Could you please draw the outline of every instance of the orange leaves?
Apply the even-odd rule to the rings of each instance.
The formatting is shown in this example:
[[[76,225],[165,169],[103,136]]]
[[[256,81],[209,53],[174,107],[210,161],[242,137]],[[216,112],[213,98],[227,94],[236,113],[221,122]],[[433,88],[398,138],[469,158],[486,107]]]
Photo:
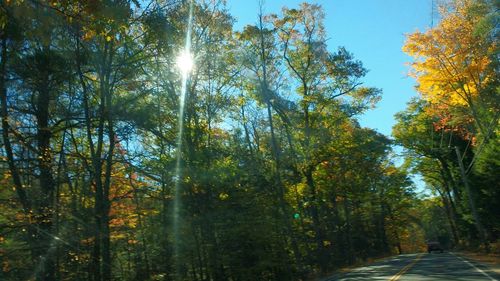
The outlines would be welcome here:
[[[123,227],[123,226],[131,228],[135,228],[137,225],[137,215],[135,214],[133,214],[125,213],[125,215],[129,214],[127,215],[129,216],[123,216],[116,218],[110,220],[110,227],[112,228]]]
[[[127,242],[128,244],[133,245],[137,244],[139,241],[134,239],[129,239]]]
[[[111,206],[109,215],[110,217],[110,226],[113,231],[118,232],[122,232],[123,228],[127,228],[132,229],[137,227],[138,221],[138,212],[137,207],[133,200],[133,187],[125,182],[119,183],[112,185],[112,189],[110,193],[113,192],[111,200]]]
[[[432,124],[434,131],[438,132],[442,130],[445,132],[453,132],[463,137],[464,139],[473,141],[473,145],[475,139],[467,128],[473,126],[474,122],[474,118],[470,115],[463,112],[456,112],[450,111],[447,105],[443,104],[433,104],[424,108],[424,113],[428,116],[434,118],[435,121]]]
[[[86,30],[88,31],[84,32],[82,39],[86,41],[88,41],[92,39],[96,34],[94,30]]]

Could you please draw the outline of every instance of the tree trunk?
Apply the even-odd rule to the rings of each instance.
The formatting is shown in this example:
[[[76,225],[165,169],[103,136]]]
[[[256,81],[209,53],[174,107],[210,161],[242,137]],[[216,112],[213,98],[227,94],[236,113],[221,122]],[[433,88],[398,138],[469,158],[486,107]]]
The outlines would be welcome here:
[[[41,191],[41,195],[38,213],[37,224],[38,231],[37,235],[40,245],[40,264],[41,270],[37,276],[38,280],[55,280],[55,262],[53,256],[53,239],[52,231],[54,211],[53,209],[54,197],[54,181],[52,169],[52,155],[50,147],[50,143],[52,135],[49,125],[49,107],[51,98],[49,90],[46,84],[49,80],[48,76],[46,79],[38,90],[38,95],[36,115],[37,125],[37,133],[36,137],[38,144],[38,166],[40,171],[40,175],[39,179]]]
[[[319,216],[317,192],[313,176],[313,167],[308,167],[305,173],[306,181],[309,188],[310,194],[310,200],[312,204],[310,204],[311,213],[313,221],[313,225],[315,233],[316,250],[317,254],[318,265],[319,265],[322,273],[326,273],[328,268],[328,262],[326,258],[326,254],[323,242],[324,236],[321,225],[320,217]]]
[[[456,211],[455,204],[451,195],[450,192],[449,186],[443,171],[441,171],[441,173],[443,180],[445,192],[441,196],[446,209],[446,212],[452,233],[455,245],[459,245],[460,241],[456,225]]]
[[[344,234],[347,245],[346,249],[347,255],[347,260],[350,265],[354,263],[353,250],[353,245],[351,235],[352,226],[351,223],[351,217],[349,203],[347,191],[344,187],[343,196],[344,198],[343,203],[343,207],[346,220],[346,230]]]
[[[469,205],[472,215],[474,219],[475,225],[478,232],[481,240],[485,248],[486,252],[489,252],[490,248],[487,232],[483,226],[478,214],[475,203],[474,199],[475,199],[469,184],[468,180],[462,160],[462,156],[458,146],[455,146],[455,149],[460,170],[463,182],[465,186],[467,194]]]
[[[294,234],[291,220],[292,218],[288,210],[285,198],[285,192],[280,173],[281,173],[281,161],[280,152],[275,134],[275,130],[274,125],[271,104],[271,93],[269,89],[268,80],[267,67],[269,62],[267,61],[266,50],[263,28],[264,29],[262,9],[262,5],[260,5],[259,21],[260,49],[260,63],[262,68],[261,87],[261,93],[266,104],[268,122],[270,127],[271,135],[271,147],[273,155],[275,167],[275,179],[277,187],[279,204],[279,210],[281,213],[282,218],[285,224],[285,228],[284,230],[286,235],[290,239],[292,250],[294,254],[295,261],[300,272],[302,271],[301,259],[302,260],[296,238]],[[286,263],[290,276],[292,275],[291,272],[290,264]]]
[[[449,200],[446,195],[445,195],[441,192],[440,191],[441,198],[443,203],[445,207],[445,210],[446,216],[448,220],[454,241],[454,244],[457,245],[459,244],[459,239],[457,233],[456,226],[453,217],[452,211],[450,205]]]
[[[6,83],[7,77],[7,71],[6,71],[8,55],[7,54],[7,39],[5,31],[2,37],[1,47],[2,45],[0,68],[0,93],[2,129],[2,133],[3,143],[7,158],[9,169],[12,175],[14,185],[17,195],[25,213],[29,214],[31,210],[31,203],[28,198],[25,190],[23,186],[20,174],[15,162],[12,146],[9,134],[10,130],[8,109],[7,92],[7,87]]]

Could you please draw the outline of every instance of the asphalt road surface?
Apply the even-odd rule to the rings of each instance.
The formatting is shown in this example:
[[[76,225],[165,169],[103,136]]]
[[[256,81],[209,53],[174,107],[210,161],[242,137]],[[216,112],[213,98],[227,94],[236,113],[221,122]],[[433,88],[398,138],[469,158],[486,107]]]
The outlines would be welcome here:
[[[463,258],[452,253],[433,253],[429,254],[413,254],[401,255],[371,264],[371,265],[354,269],[347,273],[339,274],[321,280],[324,281],[366,281],[371,280],[402,281],[500,281],[500,277],[492,271],[486,266]]]

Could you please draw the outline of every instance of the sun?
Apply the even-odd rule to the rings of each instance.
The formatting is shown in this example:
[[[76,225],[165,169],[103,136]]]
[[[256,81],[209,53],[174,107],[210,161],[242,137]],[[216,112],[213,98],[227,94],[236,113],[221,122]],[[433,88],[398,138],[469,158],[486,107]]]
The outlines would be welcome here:
[[[194,60],[192,55],[189,51],[183,50],[179,55],[176,60],[176,64],[179,69],[183,75],[187,74],[193,69],[194,65]]]

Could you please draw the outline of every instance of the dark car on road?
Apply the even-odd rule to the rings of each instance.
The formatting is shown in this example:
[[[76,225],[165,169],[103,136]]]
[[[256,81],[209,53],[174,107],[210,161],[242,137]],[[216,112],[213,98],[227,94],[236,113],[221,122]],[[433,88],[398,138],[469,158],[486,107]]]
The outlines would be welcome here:
[[[438,252],[443,253],[444,249],[443,248],[439,242],[428,242],[427,245],[427,252],[430,253],[433,251],[440,251]]]

